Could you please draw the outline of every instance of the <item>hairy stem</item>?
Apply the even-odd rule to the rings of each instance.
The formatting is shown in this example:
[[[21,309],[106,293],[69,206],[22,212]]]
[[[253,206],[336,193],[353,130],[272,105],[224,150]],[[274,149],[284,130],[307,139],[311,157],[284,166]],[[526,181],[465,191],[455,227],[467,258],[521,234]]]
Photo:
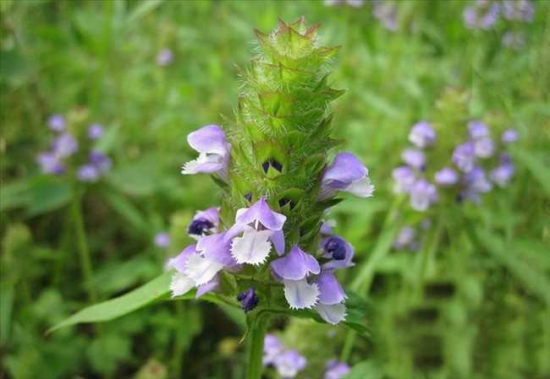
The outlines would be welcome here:
[[[85,229],[84,221],[82,213],[81,202],[82,197],[80,193],[73,195],[71,207],[72,218],[74,223],[77,241],[77,246],[80,257],[81,268],[85,283],[85,286],[90,302],[96,302],[96,295],[93,283],[93,272],[90,253],[89,251]]]

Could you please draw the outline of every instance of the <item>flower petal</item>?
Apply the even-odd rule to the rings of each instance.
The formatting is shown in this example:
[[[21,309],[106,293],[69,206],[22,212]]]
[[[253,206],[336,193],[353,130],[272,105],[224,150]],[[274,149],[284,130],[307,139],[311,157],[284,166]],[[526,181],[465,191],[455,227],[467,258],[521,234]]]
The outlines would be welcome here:
[[[228,145],[224,131],[217,125],[208,125],[188,134],[187,140],[190,146],[195,150],[201,153],[208,153],[223,156],[228,153]]]
[[[218,289],[220,285],[219,277],[217,274],[213,279],[206,283],[197,287],[196,298],[199,298],[205,294],[214,291]]]
[[[328,167],[323,175],[322,183],[326,183],[333,181],[345,183],[349,183],[360,180],[368,175],[368,170],[359,160],[354,154],[347,152],[343,152],[336,155],[332,164]]]
[[[318,302],[319,289],[316,283],[309,284],[306,279],[301,280],[283,280],[285,297],[291,309],[300,309],[311,308]]]
[[[172,293],[172,297],[180,296],[186,293],[194,287],[195,287],[195,282],[189,278],[185,275],[179,272],[177,272],[172,276],[172,280],[170,285],[170,289]]]
[[[278,255],[283,255],[285,250],[285,243],[284,234],[282,230],[280,231],[276,231],[272,233],[270,237],[271,241],[273,244]]]
[[[341,303],[332,305],[327,305],[319,303],[314,308],[325,321],[330,324],[335,325],[339,323],[344,320],[345,320],[346,316],[346,309],[345,305]]]
[[[356,196],[365,198],[373,196],[374,188],[369,177],[366,176],[362,179],[356,182],[352,182],[349,186],[345,188],[345,192],[348,192]]]
[[[230,252],[230,241],[225,238],[225,232],[217,234],[214,234],[207,236],[202,237],[197,243],[196,247],[199,252],[206,258],[212,261],[216,261],[224,266],[230,266],[235,264]]]
[[[187,174],[206,173],[211,173],[220,172],[225,169],[225,162],[222,156],[214,154],[207,155],[206,153],[201,153],[197,159],[188,162],[183,165],[181,173],[185,175]]]
[[[272,231],[268,230],[258,231],[251,227],[247,227],[244,232],[242,237],[234,238],[231,247],[231,254],[238,264],[246,263],[256,265],[263,263],[268,256],[271,249],[271,245],[269,241]]]
[[[306,253],[296,246],[294,246],[290,251],[290,252],[283,257],[276,260],[271,263],[272,270],[280,277],[287,280],[300,280],[304,278],[310,273],[317,274],[320,272],[320,268],[319,264],[315,258],[309,254]]]
[[[182,274],[185,270],[187,260],[192,254],[196,254],[196,252],[195,245],[191,245],[187,247],[179,254],[179,255],[173,258],[168,261],[167,266],[176,270]]]
[[[317,278],[315,282],[318,286],[320,292],[319,297],[319,302],[326,305],[331,305],[341,303],[347,297],[344,291],[338,282],[336,278],[333,273],[329,271],[322,272]]]
[[[243,225],[247,225],[258,222],[262,224],[266,228],[273,231],[281,230],[286,220],[286,216],[272,211],[271,210],[264,196],[262,197],[254,204],[248,208],[238,209],[236,217],[236,224]]]
[[[224,266],[221,263],[207,259],[197,254],[194,254],[189,257],[187,261],[185,270],[184,274],[194,281],[197,286],[208,283]]]

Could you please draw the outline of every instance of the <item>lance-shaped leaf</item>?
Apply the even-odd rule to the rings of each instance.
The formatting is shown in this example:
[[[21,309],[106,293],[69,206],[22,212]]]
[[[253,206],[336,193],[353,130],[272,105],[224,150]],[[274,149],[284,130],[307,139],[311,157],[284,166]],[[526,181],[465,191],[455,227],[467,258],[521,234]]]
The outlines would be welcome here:
[[[116,298],[97,304],[88,307],[80,311],[49,329],[47,333],[50,333],[58,329],[69,326],[82,323],[105,322],[117,318],[132,312],[166,295],[170,292],[170,283],[173,272],[166,272],[142,286],[128,293]]]

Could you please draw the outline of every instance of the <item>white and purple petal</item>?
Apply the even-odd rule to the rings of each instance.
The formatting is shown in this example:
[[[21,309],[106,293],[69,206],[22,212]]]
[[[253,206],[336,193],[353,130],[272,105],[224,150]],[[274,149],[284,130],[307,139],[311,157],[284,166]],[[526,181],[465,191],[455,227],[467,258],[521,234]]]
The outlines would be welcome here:
[[[348,152],[343,152],[336,155],[333,162],[325,171],[322,178],[320,198],[322,200],[326,199],[333,195],[338,191],[349,192],[360,197],[368,197],[373,195],[374,188],[368,176],[368,170],[359,160],[356,156]]]
[[[318,284],[313,283],[309,284],[305,278],[301,280],[283,280],[285,297],[291,309],[308,309],[313,307],[318,302],[319,292]]]
[[[347,297],[343,289],[332,272],[330,271],[324,271],[315,279],[315,283],[318,285],[319,291],[319,302],[323,304],[330,305],[337,304],[343,302]]]
[[[335,325],[345,320],[346,316],[346,306],[342,303],[330,305],[326,305],[319,302],[314,308],[319,314],[323,320],[330,324]]]
[[[272,270],[280,277],[286,280],[292,280],[297,281],[305,278],[310,274],[319,274],[320,270],[319,262],[311,255],[306,253],[297,246],[294,246],[286,255],[273,261],[271,265]]]
[[[265,262],[271,250],[271,245],[269,241],[270,237],[274,233],[270,230],[264,230],[258,231],[250,226],[246,226],[244,232],[241,237],[236,237],[232,240],[231,249],[231,256],[235,259],[236,263],[241,264],[248,263],[246,264],[258,265]]]

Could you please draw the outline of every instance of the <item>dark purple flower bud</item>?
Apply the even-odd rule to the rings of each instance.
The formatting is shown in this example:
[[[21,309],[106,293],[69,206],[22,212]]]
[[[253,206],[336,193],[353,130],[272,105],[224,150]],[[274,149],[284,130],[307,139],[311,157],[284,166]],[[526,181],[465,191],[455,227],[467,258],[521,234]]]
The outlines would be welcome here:
[[[327,238],[323,241],[323,245],[322,247],[325,253],[331,257],[335,260],[344,260],[346,257],[346,241],[341,238],[336,236],[331,237]]]
[[[202,219],[197,219],[192,221],[188,228],[188,234],[196,235],[198,236],[202,236],[207,231],[213,228],[214,224],[208,220]]]
[[[237,301],[241,302],[242,309],[246,312],[248,312],[252,310],[258,305],[259,301],[259,297],[256,295],[254,287],[250,287],[249,289],[244,292],[240,293],[237,297]]]
[[[267,173],[270,167],[274,168],[276,171],[281,172],[282,172],[283,167],[282,166],[279,162],[274,159],[269,159],[271,160],[266,161],[262,164],[262,168],[265,174],[266,173]]]

